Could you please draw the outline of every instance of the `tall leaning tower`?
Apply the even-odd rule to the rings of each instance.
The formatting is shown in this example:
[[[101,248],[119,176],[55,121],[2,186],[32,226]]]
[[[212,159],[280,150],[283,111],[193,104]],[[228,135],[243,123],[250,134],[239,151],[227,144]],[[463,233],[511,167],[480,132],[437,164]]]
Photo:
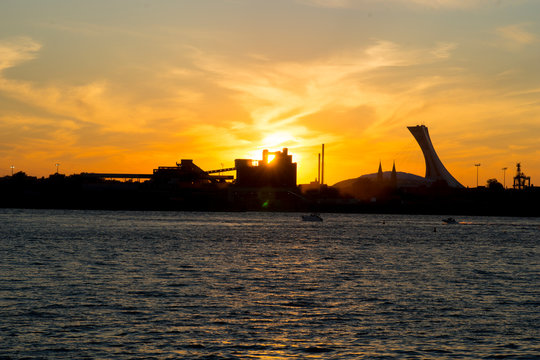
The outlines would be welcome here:
[[[435,151],[428,132],[428,128],[424,125],[410,126],[408,128],[417,141],[424,155],[426,170],[425,178],[434,181],[445,181],[450,187],[459,188],[463,187],[448,171],[442,163]]]

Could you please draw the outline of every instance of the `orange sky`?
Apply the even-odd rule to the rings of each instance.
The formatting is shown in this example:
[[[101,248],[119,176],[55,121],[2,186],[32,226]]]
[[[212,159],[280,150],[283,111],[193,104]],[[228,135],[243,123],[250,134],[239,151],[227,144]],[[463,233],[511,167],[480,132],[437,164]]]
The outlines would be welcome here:
[[[0,7],[0,176],[11,174],[11,167],[37,177],[54,173],[58,162],[62,173],[99,172],[151,173],[154,168],[188,158],[207,170],[233,166],[235,158],[260,158],[262,149],[277,150],[287,146],[298,164],[298,181],[303,184],[316,178],[319,144],[326,143],[326,178],[329,184],[376,171],[380,160],[384,170],[390,170],[394,160],[399,171],[425,175],[422,153],[406,126],[421,124],[428,126],[435,148],[448,170],[465,186],[476,186],[476,163],[480,163],[479,184],[493,177],[503,182],[503,168],[507,166],[506,185],[510,183],[518,161],[534,183],[540,183],[540,76],[537,69],[540,58],[540,2],[533,0],[506,1],[474,0],[388,0],[327,0],[119,1],[1,1]]]

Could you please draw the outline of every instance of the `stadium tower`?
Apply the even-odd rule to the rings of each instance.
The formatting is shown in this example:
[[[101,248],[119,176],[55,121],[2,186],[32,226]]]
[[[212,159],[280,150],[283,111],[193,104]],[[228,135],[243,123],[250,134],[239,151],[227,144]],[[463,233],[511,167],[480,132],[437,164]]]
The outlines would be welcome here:
[[[444,166],[436,153],[430,138],[427,127],[423,125],[418,125],[409,127],[408,128],[417,141],[423,153],[425,159],[426,169],[425,179],[436,181],[445,181],[450,187],[459,188],[463,187],[448,171]]]

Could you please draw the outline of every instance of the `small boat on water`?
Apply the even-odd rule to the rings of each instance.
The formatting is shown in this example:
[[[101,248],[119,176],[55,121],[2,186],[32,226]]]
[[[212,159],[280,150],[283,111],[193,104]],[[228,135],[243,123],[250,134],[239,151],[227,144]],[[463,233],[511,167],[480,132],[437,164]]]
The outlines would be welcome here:
[[[319,222],[323,221],[322,217],[317,213],[313,213],[309,215],[302,215],[302,220],[305,221]]]
[[[447,224],[458,224],[458,223],[454,218],[450,217],[448,218],[442,219],[443,222]]]

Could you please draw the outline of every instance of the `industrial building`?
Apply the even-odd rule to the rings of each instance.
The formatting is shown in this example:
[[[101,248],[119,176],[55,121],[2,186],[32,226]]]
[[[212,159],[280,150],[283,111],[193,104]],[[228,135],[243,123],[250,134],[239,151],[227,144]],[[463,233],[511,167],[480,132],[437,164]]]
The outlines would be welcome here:
[[[174,166],[161,166],[153,170],[153,174],[124,174],[102,173],[85,173],[85,176],[94,178],[124,180],[143,179],[150,179],[151,183],[161,186],[190,188],[208,185],[231,184],[236,187],[253,188],[269,187],[278,188],[295,188],[297,179],[297,164],[293,160],[286,147],[281,151],[271,152],[263,149],[261,160],[245,159],[235,159],[235,167],[206,171],[199,167],[190,159],[183,159]],[[236,171],[236,178],[232,175],[223,175],[223,173]]]
[[[270,152],[263,149],[262,160],[256,161],[249,159],[235,159],[235,167],[237,174],[235,184],[240,187],[265,187],[292,188],[296,187],[297,175],[297,164],[292,162],[292,155],[288,155],[288,148],[283,148],[283,151]]]
[[[214,184],[223,183],[234,178],[232,175],[222,175],[221,172],[224,172],[234,170],[234,168],[207,171],[205,171],[193,163],[193,160],[189,159],[182,159],[181,162],[176,164],[176,166],[161,166],[154,170],[151,179],[153,183],[164,183],[178,185],[176,186],[188,187],[206,184]]]

